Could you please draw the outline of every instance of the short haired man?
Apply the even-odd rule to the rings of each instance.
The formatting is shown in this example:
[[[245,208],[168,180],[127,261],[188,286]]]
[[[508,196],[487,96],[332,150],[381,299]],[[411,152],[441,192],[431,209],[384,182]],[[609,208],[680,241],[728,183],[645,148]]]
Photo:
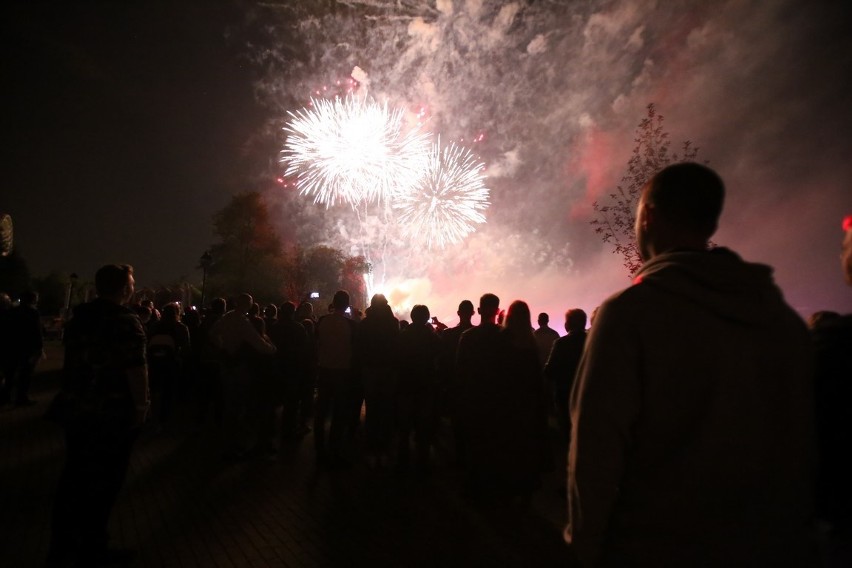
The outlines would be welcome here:
[[[465,458],[465,442],[462,430],[462,418],[459,403],[460,398],[459,387],[456,372],[456,363],[458,347],[462,334],[473,327],[472,320],[475,310],[473,303],[469,300],[462,300],[458,306],[457,313],[460,322],[455,326],[438,331],[442,346],[442,350],[439,363],[443,382],[443,395],[452,426],[453,433],[456,465],[463,465]]]
[[[570,441],[570,431],[569,400],[576,373],[584,350],[587,335],[585,329],[587,321],[586,313],[582,309],[576,308],[567,311],[565,315],[565,329],[567,334],[554,342],[543,371],[546,379],[550,384],[559,430],[565,443]]]
[[[344,430],[352,424],[352,419],[355,412],[356,386],[355,348],[357,323],[347,317],[346,311],[350,303],[349,292],[339,289],[334,295],[330,306],[331,312],[318,320],[315,330],[317,353],[317,397],[315,405],[314,428],[314,436],[317,466],[329,465],[337,468],[348,464],[343,456]],[[330,413],[331,424],[327,440],[325,425]]]
[[[234,309],[222,315],[210,329],[210,337],[214,344],[222,351],[225,360],[222,371],[222,382],[224,398],[225,444],[225,459],[242,459],[252,443],[252,436],[259,447],[254,449],[260,452],[265,451],[264,444],[268,443],[256,430],[257,424],[249,415],[251,387],[254,377],[250,353],[270,355],[276,353],[276,348],[268,338],[260,333],[250,319],[249,313],[254,303],[253,297],[247,293],[243,293],[236,297]]]
[[[569,523],[564,534],[584,566],[809,566],[811,549],[813,439],[810,346],[805,324],[784,301],[768,266],[746,263],[727,248],[707,249],[723,204],[724,186],[717,173],[700,164],[684,163],[664,168],[645,185],[638,208],[635,233],[644,263],[633,286],[609,298],[601,307],[587,343],[571,399],[572,437],[569,461]]]
[[[537,322],[539,326],[533,333],[535,338],[539,357],[539,361],[542,367],[545,365],[554,343],[560,337],[557,331],[549,327],[549,315],[543,312],[538,315]]]
[[[77,306],[64,334],[65,352],[61,392],[48,411],[48,418],[58,421],[65,430],[67,456],[54,501],[51,544],[48,564],[63,565],[71,561],[80,566],[102,565],[129,559],[129,551],[108,550],[107,522],[126,473],[133,444],[144,421],[150,404],[146,360],[146,335],[135,312],[126,306],[134,292],[133,268],[128,265],[106,265],[96,272],[95,283],[98,296],[94,301]]]
[[[465,492],[474,497],[480,497],[486,489],[491,486],[490,472],[483,467],[483,461],[475,457],[483,453],[480,448],[493,444],[493,433],[488,428],[492,406],[489,395],[495,379],[503,369],[501,355],[504,351],[504,343],[496,320],[499,313],[499,299],[495,294],[487,293],[481,296],[478,309],[481,324],[464,332],[459,341],[456,364],[456,375],[458,383],[458,404],[466,463]]]

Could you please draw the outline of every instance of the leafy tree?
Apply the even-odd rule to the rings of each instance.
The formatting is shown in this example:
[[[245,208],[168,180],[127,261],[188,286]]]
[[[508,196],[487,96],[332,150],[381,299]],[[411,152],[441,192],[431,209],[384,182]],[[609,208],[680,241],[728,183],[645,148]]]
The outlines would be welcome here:
[[[349,257],[344,260],[341,279],[343,288],[347,290],[350,294],[350,303],[354,306],[363,308],[368,305],[367,291],[367,287],[364,276],[372,271],[372,266],[362,254],[357,256]]]
[[[642,188],[653,175],[671,163],[695,160],[699,149],[692,146],[690,141],[685,141],[682,146],[682,154],[670,153],[670,143],[669,134],[663,128],[663,116],[657,113],[654,103],[647,106],[647,115],[639,124],[636,130],[634,139],[635,145],[628,163],[628,168],[615,192],[610,194],[606,203],[595,202],[593,206],[598,216],[590,222],[604,242],[613,245],[613,254],[621,254],[624,260],[623,264],[632,278],[642,265],[635,237],[635,215]]]
[[[214,215],[214,232],[220,241],[210,248],[213,260],[208,273],[208,284],[213,293],[223,295],[234,295],[248,291],[260,299],[277,301],[282,294],[285,259],[279,237],[270,221],[268,207],[258,192],[246,192],[234,196],[227,206]]]
[[[330,300],[336,290],[341,287],[341,274],[344,264],[345,258],[341,251],[332,247],[319,245],[307,250],[303,256],[301,264],[301,270],[305,277],[305,283],[309,289],[305,292],[319,292],[321,301]]]
[[[36,277],[32,279],[32,287],[39,295],[39,310],[44,315],[58,315],[65,306],[71,291],[71,281],[68,275],[54,271],[43,277]]]
[[[5,256],[0,256],[0,292],[5,292],[14,298],[18,296],[22,293],[31,289],[31,282],[30,273],[26,262],[19,252],[14,250]]]

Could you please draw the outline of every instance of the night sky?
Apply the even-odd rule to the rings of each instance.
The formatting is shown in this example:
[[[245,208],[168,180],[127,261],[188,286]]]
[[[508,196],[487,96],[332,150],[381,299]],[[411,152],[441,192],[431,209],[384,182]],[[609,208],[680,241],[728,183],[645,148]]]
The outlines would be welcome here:
[[[55,269],[90,277],[98,266],[107,262],[128,262],[135,265],[140,282],[169,284],[182,276],[198,279],[197,260],[212,241],[211,215],[227,203],[231,193],[255,188],[254,156],[247,155],[246,144],[263,124],[264,114],[254,99],[251,74],[243,58],[244,45],[231,46],[225,32],[244,16],[228,2],[178,2],[166,9],[156,3],[85,2],[48,4],[27,2],[3,16],[5,178],[0,199],[0,210],[13,215],[17,248],[37,275]]]
[[[534,312],[548,310],[553,320],[568,307],[594,308],[605,296],[629,283],[619,261],[593,234],[591,202],[607,194],[623,174],[632,146],[632,134],[648,103],[655,102],[676,144],[688,138],[726,181],[730,193],[715,242],[738,251],[748,260],[770,264],[789,302],[804,316],[820,309],[852,312],[852,291],[844,284],[839,267],[842,215],[852,213],[852,37],[847,3],[794,1],[550,2],[319,0],[312,2],[156,2],[130,6],[113,2],[55,3],[20,2],[5,11],[3,21],[4,181],[0,194],[0,211],[13,215],[17,247],[36,276],[55,269],[88,278],[104,262],[131,262],[142,285],[168,284],[182,277],[199,280],[198,258],[212,242],[211,217],[236,191],[261,190],[268,196],[283,233],[308,245],[323,242],[355,253],[361,245],[349,211],[317,207],[274,182],[277,150],[274,133],[316,87],[348,76],[356,64],[366,72],[371,96],[408,109],[426,105],[435,134],[455,140],[483,133],[486,139],[477,149],[486,165],[492,197],[487,223],[463,244],[440,252],[399,245],[386,264],[388,284],[405,303],[424,302],[449,321],[459,300],[493,290],[507,303],[516,298],[528,299]]]

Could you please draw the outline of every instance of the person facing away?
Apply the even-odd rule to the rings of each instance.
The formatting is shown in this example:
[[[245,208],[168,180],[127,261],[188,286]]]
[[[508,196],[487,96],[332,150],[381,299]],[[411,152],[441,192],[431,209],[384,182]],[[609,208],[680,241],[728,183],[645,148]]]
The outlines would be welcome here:
[[[490,417],[494,415],[493,407],[500,404],[493,394],[492,383],[502,371],[502,362],[497,355],[503,350],[503,339],[496,321],[499,311],[499,297],[487,292],[479,299],[480,324],[462,333],[459,341],[456,363],[456,378],[458,386],[458,409],[465,453],[465,491],[471,495],[480,494],[487,483],[489,473],[486,462],[477,456],[487,451],[493,442],[489,426]]]
[[[469,300],[463,300],[459,305],[457,311],[459,322],[455,327],[443,329],[438,333],[442,343],[442,348],[439,360],[439,369],[442,383],[441,388],[442,402],[446,412],[450,418],[454,441],[455,464],[460,467],[465,461],[464,437],[462,430],[461,410],[459,404],[459,388],[456,373],[456,362],[459,342],[462,334],[473,327],[472,320],[475,311],[473,303]]]
[[[210,339],[220,350],[223,363],[221,376],[224,405],[223,415],[225,459],[239,459],[243,457],[247,448],[255,442],[260,442],[255,422],[248,416],[249,407],[255,402],[252,395],[254,363],[259,355],[273,355],[277,349],[265,336],[258,332],[248,315],[254,304],[252,296],[246,292],[237,297],[234,309],[222,315],[210,329]]]
[[[307,363],[307,348],[308,336],[303,325],[295,320],[296,306],[293,302],[285,302],[276,311],[277,319],[268,329],[270,339],[277,348],[276,359],[278,378],[276,392],[272,397],[283,402],[281,436],[285,439],[291,439],[306,426],[306,408],[302,407],[302,390],[306,381]]]
[[[184,359],[191,345],[189,329],[181,320],[180,304],[170,303],[163,307],[161,319],[151,328],[147,351],[149,374],[154,403],[159,409],[154,413],[160,422],[160,428],[171,418],[171,410],[177,394],[182,387],[181,382],[185,379],[182,375]]]
[[[314,410],[314,437],[317,465],[343,466],[347,464],[343,456],[344,430],[350,425],[355,404],[355,365],[356,323],[347,317],[346,312],[350,302],[349,292],[339,289],[334,295],[331,306],[331,312],[318,320],[315,327],[315,336],[317,352],[317,397]],[[327,440],[325,422],[331,415],[331,423]]]
[[[547,360],[554,342],[560,337],[557,331],[549,327],[549,315],[546,313],[539,313],[537,320],[539,327],[533,333],[536,341],[540,364],[543,367]]]
[[[95,283],[98,296],[94,301],[77,306],[64,334],[65,352],[61,391],[49,408],[46,418],[58,422],[64,429],[66,445],[66,462],[58,483],[53,505],[51,541],[47,565],[97,566],[130,559],[131,552],[109,549],[107,527],[108,519],[126,475],[133,444],[144,421],[150,404],[146,362],[146,335],[136,314],[125,305],[134,293],[133,268],[127,265],[106,265],[96,272]]]
[[[645,263],[631,287],[610,297],[601,307],[591,330],[571,397],[572,437],[569,458],[569,522],[563,534],[583,566],[807,566],[812,564],[812,474],[813,466],[812,357],[806,325],[784,300],[767,266],[748,263],[727,248],[707,248],[723,207],[724,183],[714,171],[696,163],[680,163],[661,170],[644,186],[638,206],[635,229],[638,248]]]
[[[586,313],[582,309],[576,308],[567,311],[565,315],[565,327],[567,335],[560,338],[555,341],[544,368],[544,374],[546,379],[550,384],[559,429],[563,442],[567,443],[570,439],[570,427],[569,402],[570,394],[583,352],[587,336],[585,328],[587,319]]]
[[[494,445],[490,456],[482,455],[487,461],[490,481],[496,497],[515,497],[530,498],[531,492],[540,486],[539,474],[549,465],[549,455],[547,447],[547,423],[541,383],[542,373],[537,343],[533,334],[530,309],[526,302],[517,300],[510,304],[505,316],[502,333],[503,345],[501,351],[494,356],[500,361],[501,371],[494,378],[488,397],[492,402],[491,415],[486,418]],[[476,451],[471,454],[476,460]]]
[[[815,380],[816,418],[819,454],[819,465],[816,483],[817,517],[823,526],[823,547],[826,552],[826,566],[852,566],[852,456],[849,451],[852,446],[852,357],[852,314],[836,315],[813,327],[812,333],[816,350],[817,370]],[[847,283],[852,286],[852,214],[843,220],[844,239],[842,244],[841,265]]]
[[[20,304],[10,310],[8,324],[10,328],[10,332],[7,338],[10,355],[6,381],[0,391],[0,405],[12,401],[17,406],[30,406],[37,403],[29,397],[30,383],[39,359],[44,356],[43,345],[43,329],[39,312],[37,308],[39,297],[36,292],[31,291],[21,294]],[[11,397],[14,390],[14,399]]]
[[[410,466],[410,436],[414,433],[416,452],[415,467],[419,473],[428,473],[430,469],[429,457],[434,434],[436,418],[435,406],[437,386],[437,364],[440,351],[440,340],[430,322],[430,313],[427,306],[420,304],[413,306],[410,314],[411,324],[399,333],[398,352],[399,374],[397,392],[398,446],[398,473],[406,474]]]
[[[360,368],[366,404],[365,421],[368,457],[372,465],[387,465],[394,428],[394,414],[397,379],[397,363],[399,332],[399,324],[385,296],[381,294],[375,294],[372,298],[365,317],[359,324],[356,348],[360,362]]]

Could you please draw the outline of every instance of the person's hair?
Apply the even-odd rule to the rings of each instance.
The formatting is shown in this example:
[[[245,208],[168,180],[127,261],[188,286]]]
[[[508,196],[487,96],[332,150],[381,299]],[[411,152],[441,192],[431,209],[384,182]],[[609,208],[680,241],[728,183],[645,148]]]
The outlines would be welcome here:
[[[227,308],[227,304],[224,298],[217,297],[212,300],[210,304],[210,308],[212,313],[217,314],[224,314]]]
[[[707,166],[692,162],[684,162],[668,166],[653,176],[647,185],[645,197],[647,202],[660,212],[669,222],[677,226],[709,236],[715,232],[724,202],[725,186],[719,175]]]
[[[243,293],[236,297],[235,303],[236,309],[239,309],[241,311],[249,312],[254,304],[253,297],[247,293]]]
[[[179,304],[173,302],[165,305],[162,309],[162,317],[163,321],[169,321],[174,322],[179,321],[180,317],[180,308]]]
[[[462,314],[471,315],[471,316],[475,313],[475,309],[473,303],[469,300],[463,300],[458,307],[458,312]]]
[[[498,297],[494,294],[490,293],[487,293],[482,295],[480,299],[479,304],[480,309],[485,309],[498,310],[500,301]]]
[[[537,320],[539,324],[545,324],[549,323],[549,315],[543,312],[538,315],[538,316]]]
[[[414,324],[425,324],[429,320],[430,314],[429,310],[427,306],[420,304],[418,304],[412,307],[410,314],[411,319]]]
[[[333,297],[331,306],[336,310],[345,310],[350,304],[350,297],[349,293],[345,290],[338,290]]]
[[[310,302],[305,300],[300,303],[297,308],[296,313],[297,320],[310,319],[313,313],[313,306]]]
[[[509,305],[504,321],[504,327],[513,329],[524,330],[531,330],[531,313],[528,304],[521,300],[516,300]]]
[[[372,296],[370,304],[370,307],[387,306],[388,304],[388,300],[383,294],[377,293]]]
[[[95,273],[95,286],[98,296],[105,297],[114,297],[121,294],[128,284],[133,273],[133,267],[126,264],[118,265],[110,264],[102,267]]]
[[[295,303],[289,301],[282,303],[279,307],[279,315],[280,319],[286,320],[290,320],[294,319],[296,311],[296,307]]]
[[[278,307],[273,304],[269,304],[264,307],[263,313],[265,317],[275,319],[278,315]]]
[[[510,304],[505,316],[502,326],[510,335],[512,342],[517,346],[535,349],[535,339],[532,331],[531,314],[528,304],[521,300],[516,300]]]
[[[566,326],[570,332],[577,332],[585,329],[587,321],[587,314],[582,309],[577,308],[573,309],[569,309],[566,313]]]

